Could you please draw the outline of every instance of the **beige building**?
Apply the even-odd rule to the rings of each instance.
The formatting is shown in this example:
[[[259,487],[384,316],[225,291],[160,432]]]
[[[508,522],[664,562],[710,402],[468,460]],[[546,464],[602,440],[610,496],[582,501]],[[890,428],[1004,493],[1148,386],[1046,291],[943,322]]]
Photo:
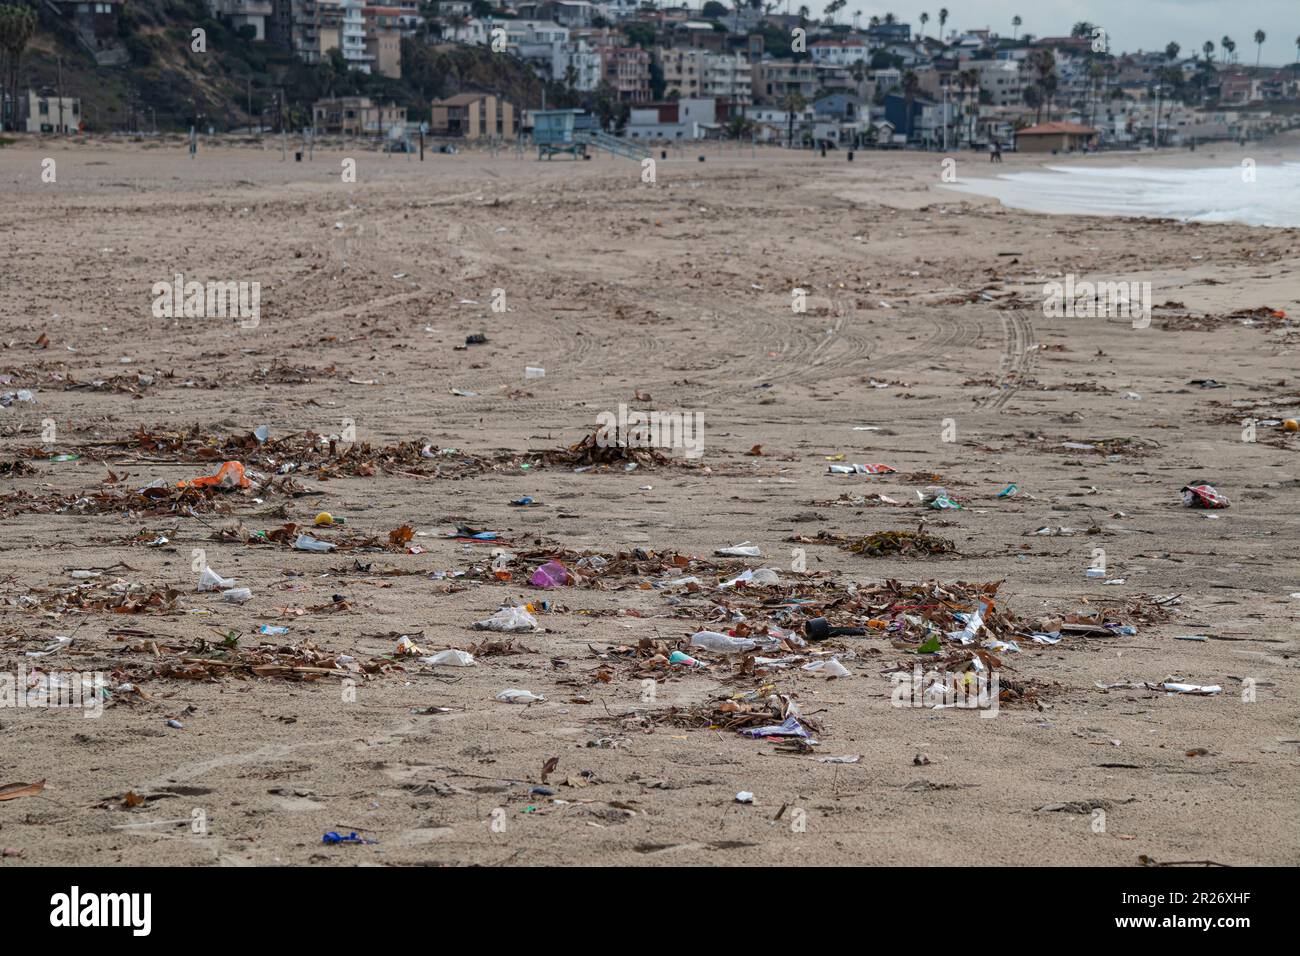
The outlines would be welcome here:
[[[395,26],[368,25],[364,43],[365,54],[371,58],[372,71],[381,75],[396,79],[401,79],[401,39],[399,29]]]
[[[779,105],[789,94],[798,93],[810,102],[819,88],[818,70],[811,61],[770,61],[757,63],[752,66],[752,96],[755,103],[767,105]]]
[[[393,126],[405,127],[406,121],[405,109],[394,104],[377,105],[369,97],[352,96],[318,100],[313,105],[313,128],[319,134],[333,134],[357,136],[384,136]]]
[[[470,140],[490,138],[513,139],[518,133],[519,116],[512,104],[490,93],[465,93],[435,102],[431,106],[430,132],[433,136],[458,137]]]
[[[1099,133],[1093,128],[1070,122],[1053,122],[1017,130],[1016,135],[1016,149],[1020,152],[1072,152],[1083,148],[1094,143]]]
[[[77,131],[81,121],[80,102],[77,98],[52,95],[41,95],[29,89],[26,103],[19,102],[25,108],[27,133],[65,133]]]
[[[665,86],[665,95],[676,94],[682,98],[698,98],[703,94],[709,51],[699,48],[661,48],[656,52],[663,74]]]

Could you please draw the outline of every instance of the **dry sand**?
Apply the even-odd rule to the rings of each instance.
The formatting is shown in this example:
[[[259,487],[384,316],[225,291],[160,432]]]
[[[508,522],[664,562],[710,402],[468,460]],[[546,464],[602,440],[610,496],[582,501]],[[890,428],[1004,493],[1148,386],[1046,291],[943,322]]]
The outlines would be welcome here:
[[[283,164],[276,150],[128,146],[25,143],[0,150],[1,370],[38,399],[0,411],[0,463],[24,459],[35,472],[5,477],[0,507],[0,673],[26,666],[139,674],[155,660],[147,642],[181,648],[233,629],[253,648],[263,622],[362,662],[390,654],[403,633],[431,652],[480,640],[467,626],[505,604],[547,596],[558,604],[520,654],[437,671],[411,662],[361,681],[346,704],[338,681],[139,679],[148,699],[117,692],[99,720],[63,709],[0,710],[0,784],[46,780],[42,794],[0,802],[2,864],[1101,864],[1200,860],[1242,865],[1300,862],[1296,646],[1297,437],[1266,428],[1245,444],[1239,419],[1300,412],[1295,325],[1227,320],[1228,313],[1265,306],[1300,315],[1298,231],[1038,216],[939,190],[939,157],[909,154],[814,155],[712,148],[659,162],[657,185],[642,184],[636,163],[604,157],[583,164],[467,154],[415,160],[342,150]],[[762,685],[721,666],[660,681],[651,703],[627,664],[600,654],[646,636],[675,643],[695,631],[654,589],[536,591],[520,582],[431,580],[430,572],[484,566],[491,548],[442,538],[460,522],[583,550],[652,549],[701,554],[749,539],[786,575],[795,536],[914,528],[921,523],[957,542],[961,558],[862,558],[826,544],[806,544],[809,570],[843,581],[1004,581],[1000,603],[1030,620],[1156,595],[1183,595],[1172,618],[1127,637],[1072,637],[1006,657],[1017,678],[1043,682],[1042,707],[1004,708],[997,715],[891,707],[886,665],[908,657],[879,636],[841,640],[852,677],[829,682],[795,670],[768,678],[822,720],[820,754],[862,754],[861,763],[834,766],[719,730],[646,726],[635,717]],[[208,435],[339,433],[347,419],[374,446],[414,439],[483,454],[562,448],[620,404],[704,413],[706,467],[574,472],[558,467],[441,479],[390,474],[301,481],[316,497],[224,498],[232,513],[186,517],[32,512],[29,499],[96,492],[111,469],[128,488],[205,471],[149,454],[94,454],[93,442],[197,424]],[[322,507],[348,518],[348,532],[379,535],[409,523],[425,553],[312,554],[212,539],[222,527],[307,523]],[[1124,319],[1044,318],[1041,284],[1064,274],[1151,281],[1157,314],[1145,330]],[[190,278],[261,282],[261,324],[153,318],[151,287],[179,272]],[[74,586],[69,570],[120,564],[103,577],[180,591],[174,611],[48,613],[53,589]],[[827,455],[938,474],[969,508],[944,514],[918,508],[912,483],[826,475]],[[194,591],[191,549],[255,594],[243,607]],[[1224,687],[1221,696],[1191,697],[1094,686],[1172,676]],[[1212,481],[1233,505],[1212,515],[1180,506],[1178,489],[1193,477]],[[1144,454],[1069,453],[1060,442],[1121,437],[1159,444]],[[78,462],[32,460],[46,419],[55,423],[54,449],[86,451]],[[154,384],[129,391],[64,386],[144,373]],[[1083,577],[1095,547],[1105,547],[1115,587]],[[322,847],[327,830],[362,831],[374,845]],[[903,505],[834,504],[844,492],[891,495]],[[529,707],[493,700],[507,686],[547,696]],[[1092,536],[1026,537],[1041,526],[1096,527]],[[555,799],[529,792],[552,756]],[[74,643],[44,659],[23,656],[75,631]],[[986,175],[984,157],[959,155],[959,175]],[[43,156],[57,158],[57,183],[39,182]],[[793,287],[809,289],[808,313],[791,312]],[[358,182],[340,182],[343,157],[358,158]],[[204,835],[182,823],[198,808],[209,822]],[[506,313],[487,308],[493,288],[506,290]],[[1009,155],[1002,172],[1040,161]],[[478,331],[490,344],[454,350]],[[523,494],[546,507],[509,508]],[[1025,494],[994,498],[1011,481]]]

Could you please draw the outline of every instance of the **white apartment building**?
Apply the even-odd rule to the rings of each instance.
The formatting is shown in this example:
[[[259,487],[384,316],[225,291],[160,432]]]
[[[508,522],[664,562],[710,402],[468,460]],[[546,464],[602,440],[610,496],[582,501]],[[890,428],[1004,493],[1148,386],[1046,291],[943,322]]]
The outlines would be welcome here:
[[[561,44],[556,44],[553,49],[551,76],[553,80],[567,84],[571,82],[574,90],[590,93],[599,87],[602,77],[602,60],[599,50],[592,46],[585,40],[580,39]]]
[[[983,60],[970,62],[967,68],[979,70],[980,91],[989,95],[992,106],[1001,107],[1022,105],[1025,86],[1025,79],[1019,62],[1012,60]]]
[[[752,97],[752,70],[748,60],[740,51],[732,54],[710,53],[704,59],[704,73],[702,93],[704,97],[731,101],[742,106],[750,104]]]
[[[870,62],[871,55],[869,46],[865,40],[845,39],[829,39],[827,40],[816,40],[809,44],[808,51],[814,63],[839,66],[851,66],[858,62]]]
[[[370,74],[372,57],[365,51],[365,26],[363,12],[363,0],[340,0],[339,6],[342,12],[340,31],[340,49],[350,68]]]

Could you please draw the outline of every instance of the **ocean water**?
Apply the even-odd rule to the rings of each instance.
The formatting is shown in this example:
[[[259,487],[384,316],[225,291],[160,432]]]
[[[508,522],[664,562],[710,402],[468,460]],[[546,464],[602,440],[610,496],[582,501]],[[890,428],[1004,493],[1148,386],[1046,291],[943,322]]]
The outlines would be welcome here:
[[[1231,222],[1270,227],[1300,227],[1300,161],[1268,165],[1258,164],[1248,171],[1239,164],[1189,169],[1138,167],[1056,166],[946,184],[945,188],[996,198],[1008,207],[1041,213],[1163,218],[1212,223]],[[1246,174],[1253,171],[1253,182]]]

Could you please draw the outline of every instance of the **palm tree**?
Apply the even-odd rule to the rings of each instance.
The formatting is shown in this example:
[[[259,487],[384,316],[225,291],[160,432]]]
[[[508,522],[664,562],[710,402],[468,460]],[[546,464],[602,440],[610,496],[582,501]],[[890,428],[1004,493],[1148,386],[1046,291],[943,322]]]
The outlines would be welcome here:
[[[922,12],[919,17],[919,20],[921,24],[921,36],[923,40],[925,36],[925,28],[930,18],[928,12]]]
[[[793,148],[794,118],[796,114],[803,111],[806,107],[806,100],[799,92],[794,91],[787,94],[782,101],[783,108],[788,112],[788,148]]]
[[[18,88],[19,70],[22,53],[35,32],[37,23],[36,13],[28,6],[4,5],[0,7],[0,50],[5,51],[7,62],[11,128],[16,130],[18,126]],[[6,88],[6,84],[0,81],[0,92]],[[2,117],[0,117],[0,128],[3,128]]]
[[[1013,41],[1017,38],[1019,29],[1023,22],[1022,18],[1018,14],[1012,17],[1013,33]]]
[[[1235,61],[1235,55],[1236,43],[1229,36],[1225,35],[1221,40],[1220,45],[1226,51],[1227,55],[1226,59],[1230,62]]]
[[[1253,39],[1257,46],[1257,59],[1256,66],[1258,70],[1260,63],[1260,58],[1262,54],[1262,45],[1266,38],[1266,33],[1262,29],[1255,31]]]
[[[1297,36],[1295,43],[1296,43],[1297,53],[1297,63],[1300,63],[1300,36]]]
[[[1051,105],[1058,86],[1055,57],[1050,49],[1044,48],[1034,52],[1027,61],[1036,74],[1035,84],[1038,88],[1042,102],[1047,105],[1048,121],[1051,122]]]
[[[1202,49],[1206,58],[1207,63],[1212,63],[1215,46],[1212,41],[1207,40],[1203,45]]]
[[[920,85],[919,79],[914,71],[909,69],[903,75],[901,85],[905,100],[906,118],[906,126],[905,135],[908,140],[912,129],[912,107]]]
[[[949,18],[949,12],[947,8],[940,8],[938,13],[939,31],[939,38],[942,42],[946,23]]]
[[[1167,60],[1173,61],[1177,59],[1181,49],[1178,43],[1174,42],[1170,42],[1165,49],[1165,55]]]

